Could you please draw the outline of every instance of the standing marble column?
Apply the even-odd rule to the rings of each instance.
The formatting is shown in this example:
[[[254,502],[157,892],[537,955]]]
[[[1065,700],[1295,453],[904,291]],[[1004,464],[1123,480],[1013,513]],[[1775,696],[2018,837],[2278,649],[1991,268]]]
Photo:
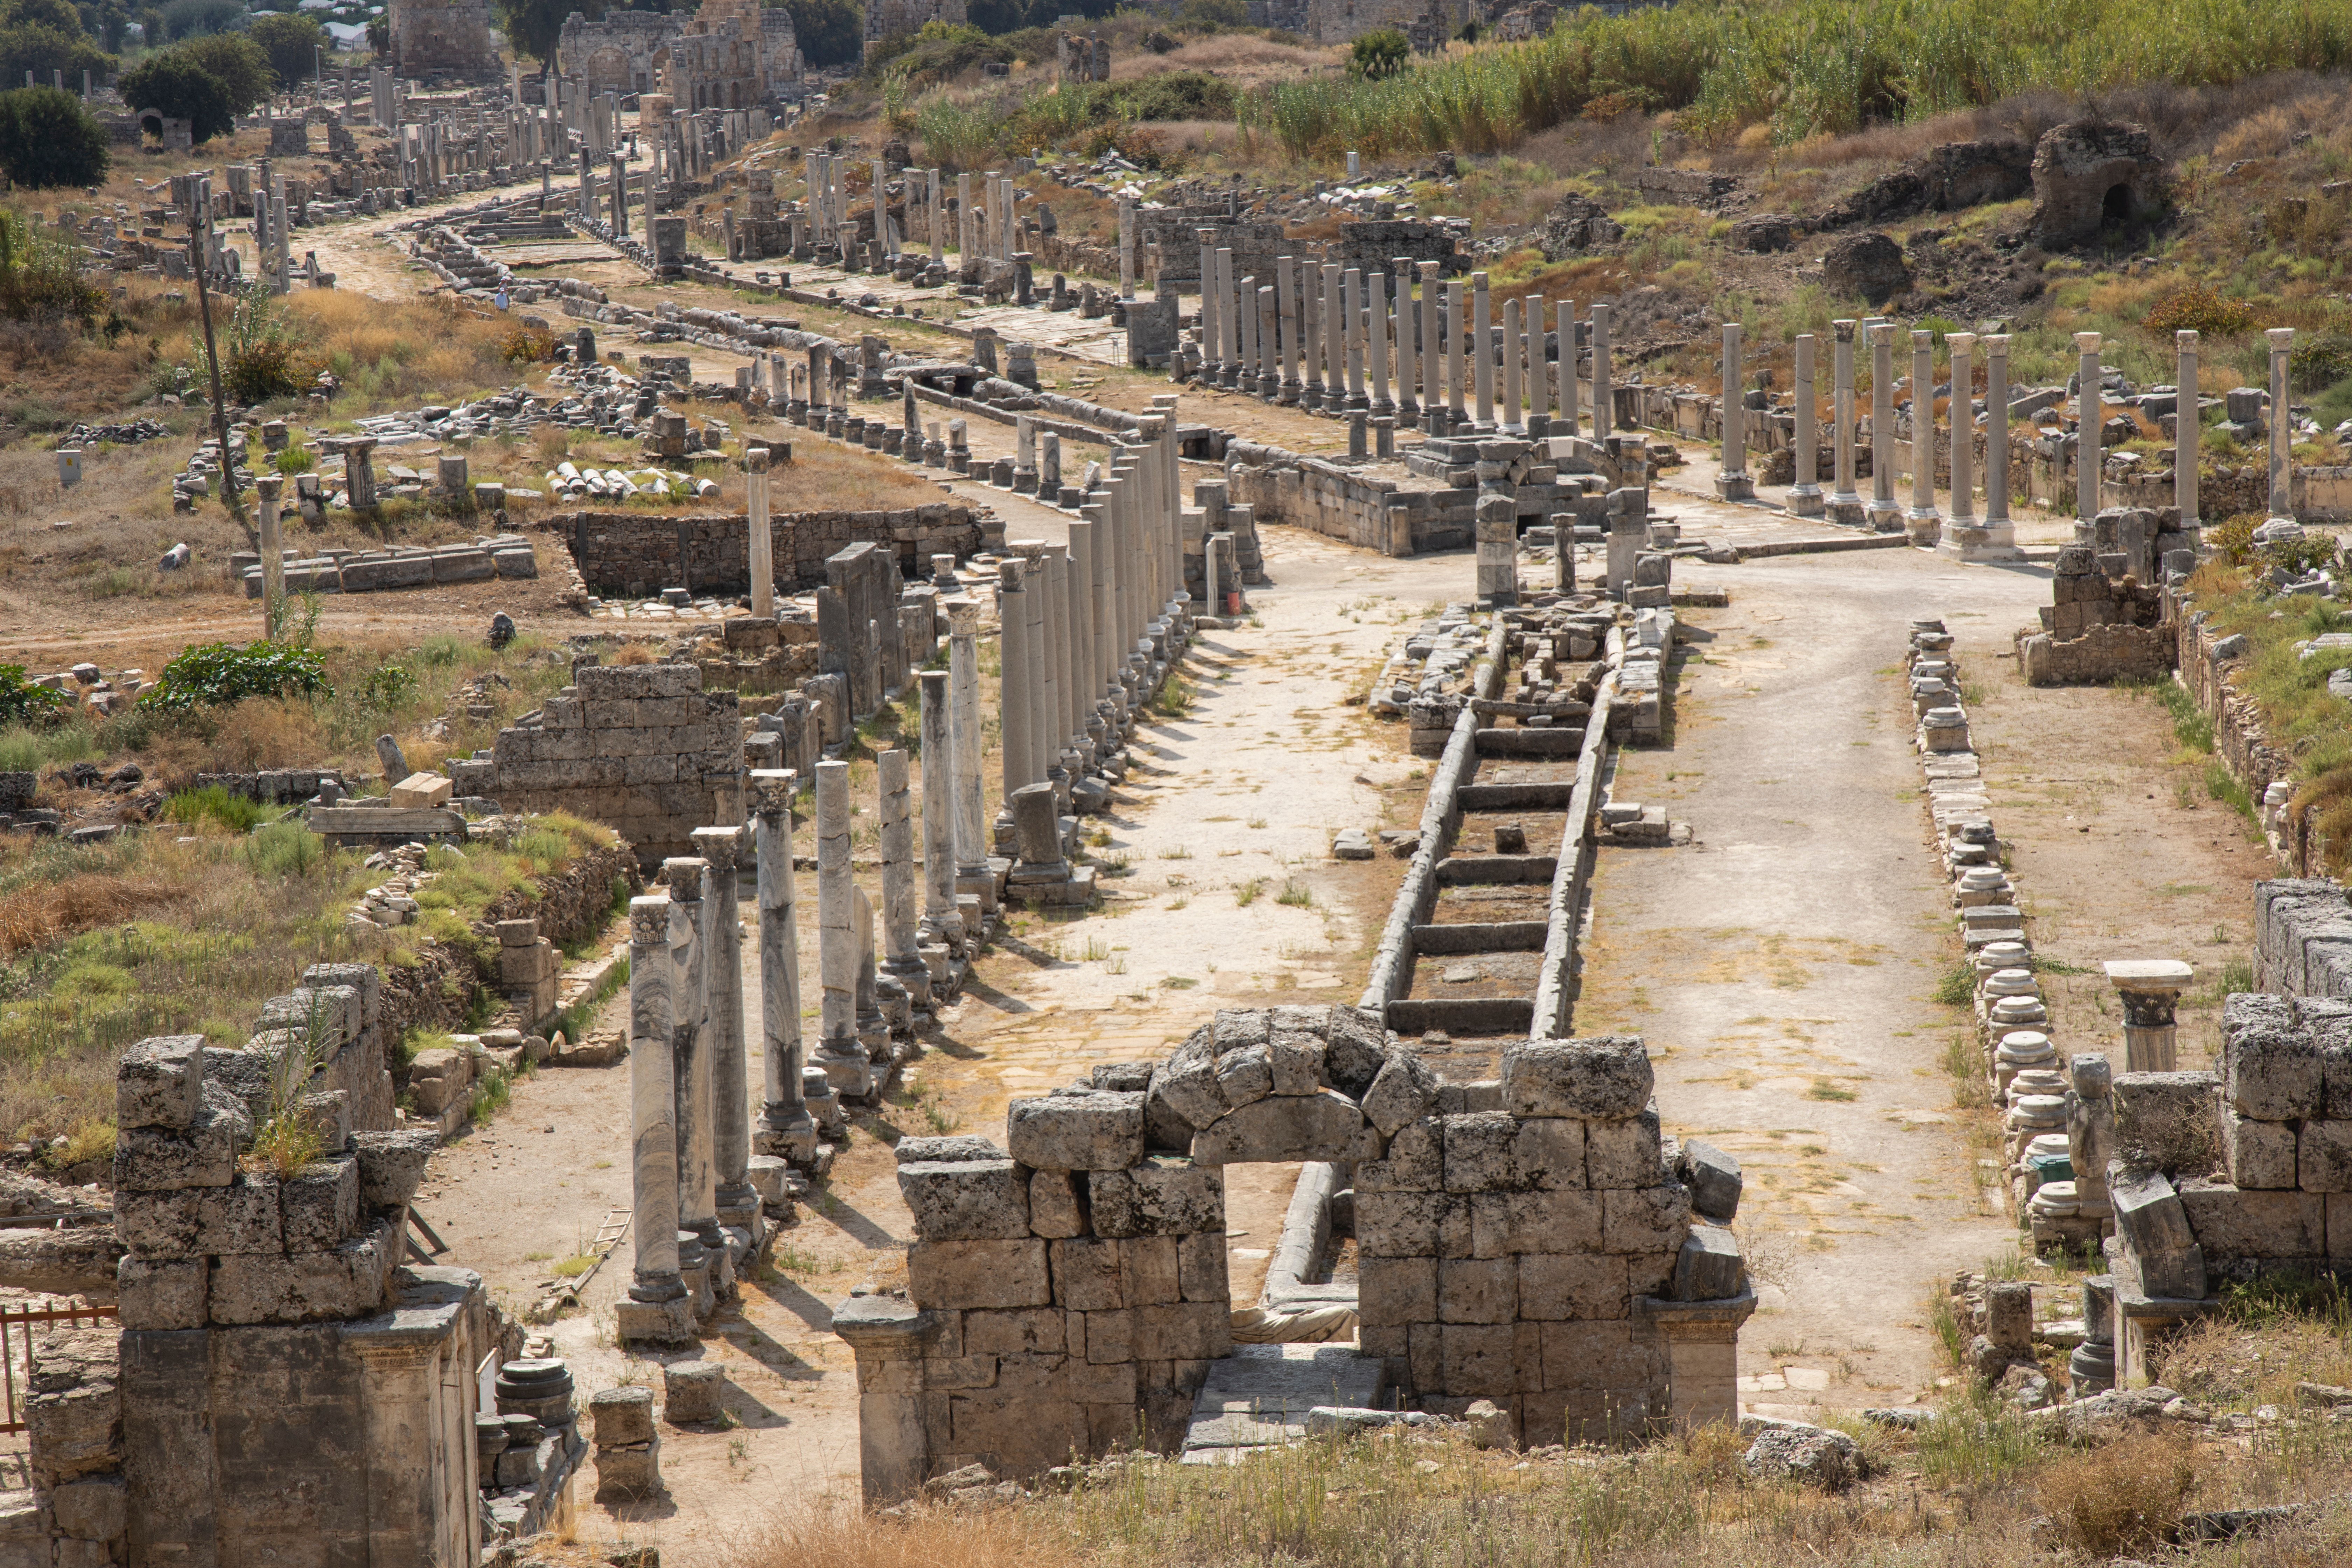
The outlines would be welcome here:
[[[1068,549],[1065,542],[1046,544],[1041,561],[1045,593],[1043,605],[1046,629],[1049,742],[1054,760],[1070,773],[1074,784],[1079,776],[1072,740],[1076,707],[1071,677],[1072,620],[1069,611],[1070,582]]]
[[[1255,392],[1260,400],[1277,404],[1281,399],[1283,389],[1279,347],[1280,338],[1277,293],[1272,282],[1262,282],[1255,290],[1255,320],[1259,351]]]
[[[770,514],[769,472],[770,452],[766,447],[756,447],[745,450],[749,521],[749,558],[753,616],[772,617],[774,614],[774,576]]]
[[[1574,300],[1564,297],[1556,301],[1556,373],[1558,384],[1558,416],[1556,432],[1571,437],[1579,434],[1580,394]]]
[[[973,208],[971,177],[967,172],[957,175],[958,251],[960,265],[968,264],[976,258],[973,254]]]
[[[1349,392],[1346,371],[1349,345],[1351,340],[1345,307],[1344,268],[1337,263],[1326,263],[1323,268],[1322,325],[1326,363],[1326,412],[1337,414],[1346,410]]]
[[[2179,995],[2194,982],[2192,966],[2177,960],[2109,961],[2103,965],[2107,980],[2116,989],[2123,1008],[2126,1073],[2178,1071],[2176,1012]]]
[[[1365,387],[1364,357],[1365,320],[1364,315],[1364,277],[1360,268],[1347,268],[1342,275],[1341,297],[1345,333],[1348,389],[1345,410],[1349,412],[1367,412],[1369,404]]]
[[[1439,262],[1416,262],[1420,283],[1419,321],[1416,358],[1418,369],[1420,404],[1425,434],[1440,435],[1444,427],[1444,400],[1440,366],[1443,352],[1439,331],[1440,285],[1438,280]]]
[[[2078,353],[2076,476],[2077,541],[2087,542],[2100,507],[2099,492],[2103,464],[2104,401],[2100,333],[2078,332],[2073,335]],[[2278,381],[2279,354],[2273,348],[2273,381]]]
[[[665,879],[671,891],[670,952],[676,982],[673,1029],[679,1158],[679,1229],[697,1236],[706,1249],[726,1250],[716,1213],[713,1069],[709,1023],[708,956],[703,942],[704,898],[707,863],[698,858],[672,858],[664,861]]]
[[[1614,428],[1615,410],[1610,335],[1611,306],[1596,301],[1590,310],[1590,334],[1592,366],[1592,419],[1596,444],[1604,439]]]
[[[1941,518],[1935,502],[1934,332],[1916,328],[1912,332],[1912,504],[1906,515],[1906,525],[1914,543],[1935,543],[1930,533],[1939,535]]]
[[[1073,742],[1087,755],[1090,764],[1099,759],[1096,706],[1104,682],[1095,624],[1099,574],[1097,508],[1081,507],[1081,517],[1067,524],[1070,583],[1071,702],[1074,721]]]
[[[927,188],[927,212],[928,216],[929,262],[935,268],[943,266],[945,227],[942,208],[942,191],[941,170],[934,167],[928,171]]]
[[[1200,300],[1197,323],[1197,332],[1201,360],[1201,377],[1204,384],[1214,385],[1217,353],[1216,319],[1216,230],[1203,227],[1194,230],[1200,249]]]
[[[1326,392],[1322,376],[1323,342],[1320,267],[1310,261],[1300,263],[1299,295],[1300,338],[1303,367],[1299,405],[1312,412],[1323,409]]]
[[[1475,382],[1476,427],[1483,432],[1494,429],[1495,398],[1495,360],[1488,275],[1482,271],[1472,274],[1472,321],[1468,347],[1472,359]]]
[[[1228,247],[1219,247],[1213,256],[1217,299],[1218,341],[1216,385],[1230,388],[1237,384],[1240,355],[1240,324],[1235,309],[1233,251]]]
[[[1870,323],[1870,345],[1873,351],[1872,439],[1874,489],[1864,514],[1874,531],[1892,532],[1901,530],[1901,510],[1895,498],[1895,464],[1893,406],[1894,375],[1893,350],[1895,329],[1891,322],[1880,321]]]
[[[1299,331],[1300,320],[1296,262],[1290,256],[1276,258],[1276,304],[1281,361],[1279,400],[1283,405],[1295,405],[1298,401],[1301,388],[1299,374]]]
[[[1121,196],[1118,207],[1118,226],[1119,255],[1119,296],[1122,300],[1132,301],[1135,298],[1136,208],[1132,198]]]
[[[883,957],[879,968],[905,986],[915,1009],[927,1010],[929,1004],[929,972],[921,955],[915,868],[910,775],[908,752],[896,746],[877,754],[883,911]]]
[[[2198,383],[2199,333],[2186,329],[2176,332],[2177,373],[2175,490],[2179,531],[2188,537],[2189,549],[2197,546],[2200,527],[2199,510],[2199,443],[2200,435]]]
[[[2010,339],[2007,334],[1989,334],[1981,340],[1986,355],[1988,422],[1985,464],[1986,518],[1986,545],[2015,549],[2014,526],[2010,517],[2009,407],[2007,359]]]
[[[1506,298],[1502,314],[1502,375],[1503,426],[1507,432],[1523,433],[1524,427],[1521,402],[1521,370],[1522,306],[1519,298]]]
[[[1030,708],[1028,729],[1031,752],[1028,775],[1033,783],[1052,780],[1059,771],[1059,744],[1054,721],[1055,690],[1051,679],[1051,643],[1047,612],[1048,586],[1042,554],[1024,559],[1024,593],[1022,601],[1025,617],[1023,648]]]
[[[1815,380],[1815,335],[1806,333],[1796,336],[1794,346],[1792,445],[1794,453],[1794,481],[1785,506],[1790,516],[1816,517],[1823,512],[1823,496],[1818,483],[1818,418]]]
[[[1946,336],[1950,356],[1950,396],[1948,424],[1949,432],[1951,506],[1949,521],[1941,531],[1939,550],[1965,560],[1977,558],[1984,544],[1984,532],[1975,514],[1973,495],[1974,477],[1973,353],[1976,339],[1973,333],[1953,332]]]
[[[952,732],[950,670],[926,669],[919,673],[923,778],[922,803],[924,906],[918,934],[923,946],[944,945],[951,954],[961,952],[965,936],[957,900],[957,866],[955,820],[960,784]]]
[[[1730,321],[1722,324],[1722,389],[1720,400],[1722,433],[1720,469],[1715,487],[1718,499],[1727,501],[1754,500],[1755,487],[1746,468],[1744,365],[1741,322]]]
[[[982,767],[983,752],[978,662],[979,601],[960,595],[942,603],[950,622],[951,700],[949,718],[955,772],[953,804],[955,875],[958,891],[973,890],[981,895],[983,910],[993,909],[993,884],[988,874],[989,847]],[[976,940],[980,932],[967,931],[967,938]]]
[[[1445,283],[1445,350],[1449,430],[1457,430],[1466,422],[1465,382],[1465,342],[1466,332],[1465,315],[1464,285],[1457,280]]]
[[[849,795],[849,764],[828,759],[815,764],[819,942],[821,995],[820,1033],[816,1059],[835,1093],[850,1099],[864,1098],[875,1088],[873,1065],[857,1034],[856,1004],[861,949],[855,923],[856,895],[852,871],[852,806]]]
[[[1827,504],[1829,521],[1843,525],[1859,526],[1865,521],[1863,502],[1857,489],[1854,443],[1856,429],[1856,399],[1853,348],[1856,324],[1853,320],[1833,320],[1833,487]]]
[[[2289,360],[2294,338],[2294,328],[2279,328],[2266,331],[2269,352],[2268,449],[2269,517],[2270,521],[2294,521],[2291,489],[2293,418],[2289,406]]]
[[[756,1217],[760,1200],[747,1178],[751,1137],[740,942],[739,870],[747,846],[745,829],[739,826],[698,827],[689,837],[707,868],[699,945],[706,956],[707,1033],[711,1089],[713,1183],[717,1212],[723,1224],[748,1228]]]
[[[1386,298],[1387,274],[1377,268],[1367,268],[1364,275],[1369,354],[1370,397],[1369,411],[1376,417],[1394,416],[1397,406],[1390,389],[1390,342],[1389,312]]]
[[[799,777],[793,771],[760,769],[751,773],[752,829],[756,857],[763,1106],[758,1140],[761,1152],[803,1162],[814,1156],[814,1124],[806,1109],[802,1079],[803,1061],[791,805]]]
[[[680,1332],[691,1332],[691,1313],[657,1309],[684,1301],[687,1293],[680,1277],[678,1164],[673,1054],[674,1001],[669,941],[671,901],[666,893],[633,898],[630,902],[630,1082],[632,1118],[632,1195],[635,1268],[619,1322],[626,1338],[634,1318],[681,1319]]]
[[[1421,402],[1413,392],[1421,374],[1421,353],[1413,342],[1413,258],[1399,257],[1390,263],[1395,269],[1395,295],[1397,299],[1397,417],[1403,423],[1412,423],[1421,416]]]
[[[1000,659],[1000,702],[1002,796],[1008,801],[1014,791],[1032,781],[1031,718],[1034,700],[1025,647],[1028,621],[1024,563],[1015,558],[999,564]]]
[[[1236,322],[1239,328],[1239,373],[1236,378],[1236,389],[1254,395],[1257,380],[1259,351],[1256,313],[1256,289],[1255,277],[1245,277],[1237,280],[1235,290]]]

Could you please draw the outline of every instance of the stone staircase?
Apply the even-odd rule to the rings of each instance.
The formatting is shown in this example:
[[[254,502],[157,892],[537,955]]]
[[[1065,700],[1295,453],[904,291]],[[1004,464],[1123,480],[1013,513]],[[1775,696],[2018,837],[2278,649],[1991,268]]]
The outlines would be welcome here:
[[[1252,1453],[1304,1439],[1307,1411],[1318,1406],[1364,1408],[1379,1405],[1383,1380],[1381,1361],[1360,1354],[1351,1343],[1326,1344],[1240,1344],[1230,1357],[1213,1363],[1196,1399],[1181,1454],[1186,1464],[1233,1463]]]

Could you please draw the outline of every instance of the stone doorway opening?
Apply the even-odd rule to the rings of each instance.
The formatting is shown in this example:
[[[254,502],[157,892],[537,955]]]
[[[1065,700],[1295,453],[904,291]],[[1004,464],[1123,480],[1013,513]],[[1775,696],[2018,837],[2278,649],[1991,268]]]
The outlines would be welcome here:
[[[2112,226],[2127,223],[2134,217],[2134,208],[2130,188],[2127,184],[2119,182],[2109,186],[2102,199],[2102,218],[2104,226]]]

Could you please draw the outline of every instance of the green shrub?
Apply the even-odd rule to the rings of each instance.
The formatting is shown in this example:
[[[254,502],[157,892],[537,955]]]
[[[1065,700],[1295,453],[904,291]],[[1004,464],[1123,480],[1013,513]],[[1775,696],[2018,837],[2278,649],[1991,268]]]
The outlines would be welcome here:
[[[1411,41],[1399,30],[1383,28],[1360,36],[1352,44],[1348,69],[1351,75],[1367,79],[1379,79],[1395,75],[1404,70],[1411,62]]]
[[[111,159],[108,134],[75,94],[47,86],[32,86],[0,93],[0,169],[14,184],[33,189],[90,186],[103,182]]]
[[[323,47],[331,53],[333,48],[320,24],[310,16],[279,14],[256,16],[247,28],[246,36],[261,49],[280,88],[289,88],[314,77],[318,57],[314,50]]]
[[[78,247],[56,238],[54,229],[33,231],[16,212],[0,211],[0,314],[19,321],[73,321],[85,331],[95,329],[107,302],[104,294],[80,274]]]
[[[403,665],[388,663],[373,668],[362,681],[358,699],[362,706],[371,710],[389,712],[400,707],[414,695],[417,683],[415,675]]]
[[[281,476],[293,476],[313,471],[316,461],[315,457],[307,447],[291,445],[271,457],[271,467]]]
[[[29,725],[51,721],[71,709],[74,700],[67,693],[29,683],[23,665],[0,664],[0,726]]]
[[[151,690],[142,695],[140,704],[170,713],[235,703],[247,698],[293,695],[332,696],[323,659],[317,650],[257,641],[241,648],[226,643],[194,646],[173,658]]]
[[[243,847],[245,862],[255,875],[290,879],[307,877],[325,861],[326,856],[322,843],[301,821],[285,820],[259,828],[249,837]]]
[[[118,84],[126,101],[144,109],[153,109],[169,117],[189,120],[194,142],[198,145],[234,131],[236,114],[226,84],[198,63],[175,49],[152,56],[124,74]]]
[[[2147,312],[2142,322],[2144,329],[2159,336],[2184,330],[2227,336],[2244,332],[2253,324],[2252,308],[2244,301],[2225,298],[2201,284],[2182,289],[2166,298]]]
[[[164,814],[167,819],[192,826],[208,821],[216,822],[236,833],[248,833],[265,819],[265,809],[252,800],[216,784],[174,793],[165,804]]]

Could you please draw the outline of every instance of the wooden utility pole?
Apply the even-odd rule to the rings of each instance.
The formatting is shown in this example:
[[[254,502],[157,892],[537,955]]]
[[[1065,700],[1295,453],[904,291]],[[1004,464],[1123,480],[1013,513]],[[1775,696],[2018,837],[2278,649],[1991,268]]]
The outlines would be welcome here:
[[[190,189],[190,254],[208,364],[210,395],[214,423],[220,453],[223,500],[227,510],[257,551],[260,540],[245,519],[238,497],[229,444],[222,385],[206,282],[208,258],[205,237],[209,225],[209,181],[202,176],[192,176]]]

